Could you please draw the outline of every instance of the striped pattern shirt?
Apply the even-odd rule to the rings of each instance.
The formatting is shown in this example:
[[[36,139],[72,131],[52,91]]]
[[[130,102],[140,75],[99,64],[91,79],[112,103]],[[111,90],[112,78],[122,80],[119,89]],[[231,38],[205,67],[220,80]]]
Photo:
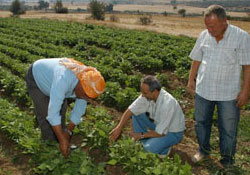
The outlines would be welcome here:
[[[240,85],[242,65],[250,65],[250,37],[248,33],[237,27],[229,24],[225,32],[222,40],[217,43],[215,37],[211,36],[207,29],[202,32],[197,40],[195,45],[189,56],[193,60],[199,61],[201,62],[196,80],[196,93],[202,97],[208,100],[213,101],[228,101],[236,99],[238,94],[240,90]]]

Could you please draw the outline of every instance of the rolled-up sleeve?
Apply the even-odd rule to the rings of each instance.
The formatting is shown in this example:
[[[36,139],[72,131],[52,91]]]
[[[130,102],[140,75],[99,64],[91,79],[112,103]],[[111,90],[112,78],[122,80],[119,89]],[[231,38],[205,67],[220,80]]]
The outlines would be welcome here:
[[[128,109],[136,116],[137,116],[143,113],[147,112],[149,106],[149,102],[147,101],[145,97],[143,97],[140,95],[129,107]]]
[[[77,125],[82,121],[82,117],[85,113],[87,105],[87,104],[86,100],[82,99],[76,99],[76,101],[75,101],[73,110],[70,115],[70,120],[76,125]]]
[[[202,50],[201,46],[203,35],[204,32],[203,32],[196,41],[196,42],[189,56],[192,60],[198,61],[202,61]]]

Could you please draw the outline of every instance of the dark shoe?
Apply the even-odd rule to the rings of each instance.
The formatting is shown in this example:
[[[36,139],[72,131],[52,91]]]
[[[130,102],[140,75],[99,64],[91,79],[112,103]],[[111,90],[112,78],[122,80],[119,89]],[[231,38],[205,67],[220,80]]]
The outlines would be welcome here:
[[[224,158],[220,160],[221,165],[225,168],[229,168],[233,166],[234,162],[234,160],[230,159],[226,159]]]

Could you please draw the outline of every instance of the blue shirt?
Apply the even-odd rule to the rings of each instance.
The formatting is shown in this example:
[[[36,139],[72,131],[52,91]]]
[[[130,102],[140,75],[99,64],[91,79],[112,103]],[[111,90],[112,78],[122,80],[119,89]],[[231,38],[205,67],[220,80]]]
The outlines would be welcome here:
[[[87,103],[84,99],[77,99],[74,90],[78,82],[77,77],[68,69],[64,66],[58,63],[60,59],[54,58],[56,59],[43,59],[36,61],[33,65],[32,72],[37,85],[39,88],[45,95],[50,97],[48,109],[48,114],[47,119],[52,126],[61,125],[61,118],[60,111],[65,98],[76,98],[75,102],[74,107],[70,114],[70,120],[76,125],[80,123],[82,119],[80,118],[85,114]]]

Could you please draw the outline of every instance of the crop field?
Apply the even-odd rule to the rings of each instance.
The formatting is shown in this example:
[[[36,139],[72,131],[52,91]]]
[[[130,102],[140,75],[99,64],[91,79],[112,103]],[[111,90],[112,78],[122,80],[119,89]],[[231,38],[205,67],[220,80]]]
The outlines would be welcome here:
[[[210,159],[198,165],[193,165],[190,160],[191,155],[196,151],[197,147],[194,130],[193,109],[193,97],[188,94],[185,88],[190,67],[191,61],[188,56],[195,42],[194,38],[176,36],[144,31],[119,29],[92,24],[85,24],[74,22],[44,19],[0,18],[0,126],[1,144],[5,139],[5,143],[0,148],[0,153],[11,147],[16,151],[12,157],[12,163],[25,165],[25,175],[37,174],[46,175],[76,175],[80,174],[99,175],[105,174],[110,175],[126,174],[131,175],[142,175],[146,174],[155,175],[177,174],[184,175],[195,174],[199,175],[231,173],[236,174],[249,174],[250,164],[249,126],[250,122],[250,105],[245,105],[242,111],[239,133],[238,150],[236,156],[236,166],[229,170],[223,170],[219,165],[218,133],[216,127],[216,114],[214,118],[214,131],[211,141],[214,146]],[[89,101],[87,111],[82,123],[74,130],[73,143],[78,146],[77,149],[71,150],[69,159],[64,159],[60,152],[56,143],[46,143],[40,139],[41,132],[36,126],[34,120],[33,106],[27,92],[24,79],[25,73],[32,62],[41,58],[58,58],[61,57],[70,57],[80,61],[87,65],[96,67],[103,75],[107,83],[105,93],[95,101]],[[179,101],[186,116],[186,128],[184,140],[174,148],[170,156],[163,159],[154,154],[145,152],[139,143],[132,141],[128,134],[131,128],[129,124],[125,131],[116,143],[109,143],[109,133],[116,125],[122,113],[128,106],[140,93],[140,79],[147,74],[156,75],[164,87],[168,91]],[[0,158],[0,175],[10,173],[18,174],[16,170],[2,168]],[[74,104],[72,100],[68,113]]]

